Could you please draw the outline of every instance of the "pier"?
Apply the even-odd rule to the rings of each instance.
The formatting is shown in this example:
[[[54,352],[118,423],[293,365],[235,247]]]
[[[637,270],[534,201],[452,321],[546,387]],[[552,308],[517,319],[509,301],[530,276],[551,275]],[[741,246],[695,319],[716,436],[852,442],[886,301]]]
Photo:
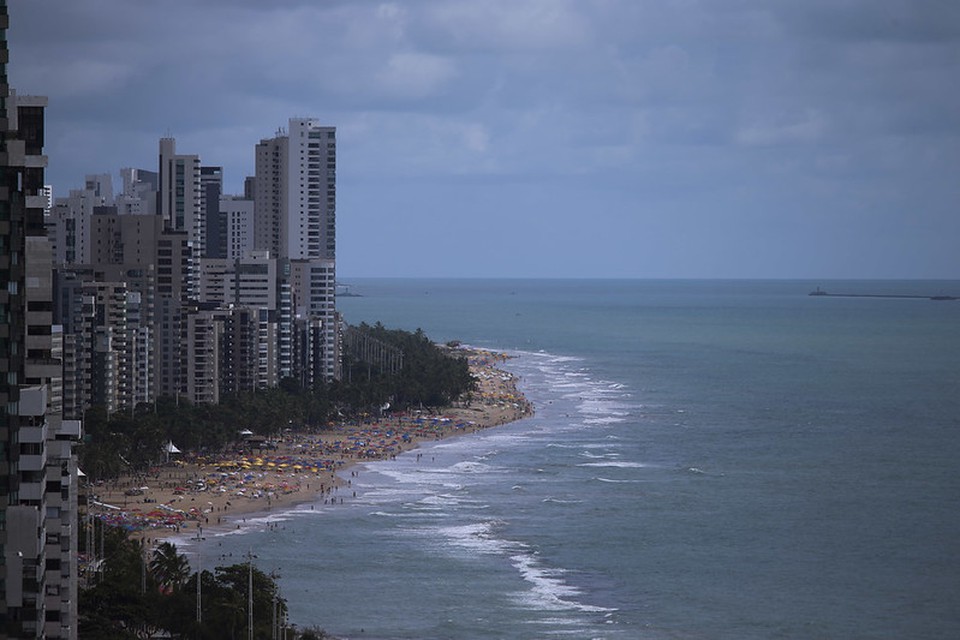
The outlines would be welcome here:
[[[829,293],[817,287],[815,291],[810,292],[808,296],[823,297],[867,298],[906,299],[920,299],[942,301],[958,300],[960,297],[956,296],[942,295],[929,296],[925,295],[863,293],[858,294],[852,293]]]

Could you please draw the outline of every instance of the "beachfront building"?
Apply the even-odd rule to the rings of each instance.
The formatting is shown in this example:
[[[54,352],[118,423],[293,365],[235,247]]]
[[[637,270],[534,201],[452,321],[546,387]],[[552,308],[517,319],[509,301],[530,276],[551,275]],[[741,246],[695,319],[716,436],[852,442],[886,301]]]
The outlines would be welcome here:
[[[5,0],[0,0],[0,419],[0,624],[0,636],[12,638],[76,638],[77,609],[75,532],[77,472],[72,446],[80,434],[80,422],[62,420],[61,360],[62,336],[52,319],[53,297],[52,250],[43,219],[48,205],[43,179],[47,157],[43,155],[45,97],[15,95],[6,84],[8,18]]]
[[[255,206],[255,224],[254,243],[257,249],[268,249],[279,258],[289,260],[289,277],[293,324],[299,318],[299,326],[320,326],[320,357],[310,360],[293,357],[292,332],[289,341],[290,364],[297,360],[312,368],[307,372],[290,371],[294,376],[304,379],[329,381],[339,377],[339,352],[335,316],[336,198],[336,132],[334,127],[323,126],[317,120],[306,118],[290,118],[287,131],[280,130],[274,138],[262,140],[256,147]]]
[[[243,258],[229,259],[204,259],[200,261],[201,284],[199,302],[204,303],[213,303],[223,306],[234,304],[275,311],[277,307],[277,262],[265,251],[252,251]]]
[[[200,305],[211,305],[222,311],[229,311],[219,316],[226,325],[222,358],[236,371],[225,370],[220,382],[223,393],[268,388],[279,384],[279,320],[290,315],[280,313],[282,298],[279,293],[277,270],[277,261],[266,251],[254,251],[245,257],[234,260],[218,259],[201,259],[201,280]]]
[[[219,360],[218,355],[223,324],[218,317],[218,310],[206,311],[197,310],[187,314],[185,322],[186,357],[185,396],[192,404],[215,404],[219,402]]]
[[[309,367],[309,371],[297,372],[296,376],[304,380],[315,381],[328,381],[339,378],[340,345],[335,301],[335,264],[334,260],[315,259],[311,260],[290,260],[290,286],[294,321],[297,326],[310,328],[311,335],[316,334],[311,340],[311,357],[300,361],[301,366]]]
[[[194,404],[217,404],[224,394],[254,391],[276,386],[276,323],[266,309],[233,305],[226,307],[192,309],[186,316],[185,325],[186,398]]]

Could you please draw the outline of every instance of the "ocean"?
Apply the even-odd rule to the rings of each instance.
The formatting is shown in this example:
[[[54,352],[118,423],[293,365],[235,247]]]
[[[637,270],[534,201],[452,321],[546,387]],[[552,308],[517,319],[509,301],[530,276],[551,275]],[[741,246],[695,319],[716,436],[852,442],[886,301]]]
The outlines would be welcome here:
[[[337,300],[346,321],[423,331],[436,342],[455,340],[513,355],[504,367],[521,377],[520,387],[537,408],[535,417],[430,445],[395,459],[356,467],[342,505],[313,504],[251,520],[243,531],[217,534],[200,543],[205,566],[235,562],[251,550],[260,569],[277,573],[294,625],[321,627],[340,638],[393,640],[581,638],[585,639],[958,638],[960,629],[960,300],[808,297],[817,285],[831,292],[960,295],[958,281],[723,281],[362,279],[350,281],[352,296]]]

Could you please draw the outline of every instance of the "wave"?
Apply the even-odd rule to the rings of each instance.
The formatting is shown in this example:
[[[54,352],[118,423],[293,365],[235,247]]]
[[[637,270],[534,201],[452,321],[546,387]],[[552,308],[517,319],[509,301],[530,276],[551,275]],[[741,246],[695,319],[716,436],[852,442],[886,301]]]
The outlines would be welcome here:
[[[593,459],[609,459],[616,458],[620,457],[620,454],[612,452],[598,455],[594,454],[589,451],[581,451],[579,455],[586,458]],[[601,445],[605,447],[609,445]],[[582,447],[576,447],[579,448],[584,448]]]
[[[628,479],[626,480],[610,479],[602,477],[597,476],[592,478],[592,480],[601,482],[605,483],[622,484],[636,484],[642,482],[639,480],[632,480]]]
[[[577,464],[580,467],[604,467],[627,468],[647,468],[653,466],[645,463],[622,461],[605,461],[603,462],[594,462]]]
[[[513,350],[505,352],[509,355],[530,357],[532,359],[538,359],[545,360],[551,364],[574,362],[581,362],[584,358],[574,356],[555,354],[542,350],[535,351],[521,350]]]
[[[460,473],[489,473],[497,470],[495,467],[481,462],[467,461],[463,461],[455,464],[449,468],[449,472]]]
[[[567,583],[562,577],[567,573],[563,570],[543,567],[536,556],[530,553],[522,553],[511,556],[511,562],[525,581],[532,585],[528,591],[517,594],[518,599],[524,604],[536,609],[557,611],[568,610],[593,613],[613,612],[617,610],[585,604],[575,599],[583,594],[579,589]]]
[[[369,516],[376,517],[391,518],[406,519],[421,518],[424,516],[419,513],[402,513],[379,511],[369,512]],[[435,517],[447,517],[447,514],[436,514]]]
[[[541,502],[549,504],[574,505],[572,504],[582,504],[584,500],[568,500],[555,498],[551,497],[546,497]]]
[[[610,417],[592,418],[588,418],[583,420],[583,424],[588,425],[600,425],[617,424],[621,423],[626,422],[626,419],[621,417],[614,417]]]
[[[535,552],[526,544],[498,537],[496,533],[505,523],[499,520],[490,520],[481,522],[452,526],[424,529],[420,532],[432,536],[439,532],[452,546],[483,554],[506,555],[530,588],[516,594],[516,598],[522,605],[539,610],[605,613],[617,610],[585,604],[576,599],[583,594],[581,590],[566,582],[564,577],[568,572],[562,569],[550,568],[543,565]]]
[[[616,444],[612,444],[608,442],[576,443],[567,444],[563,443],[550,442],[545,445],[548,448],[588,450],[593,449],[607,449],[620,446]],[[595,457],[591,454],[584,454],[588,457]],[[603,455],[617,455],[619,454],[608,453]],[[607,436],[608,440],[611,436]],[[603,456],[595,456],[599,458]]]
[[[499,538],[494,535],[495,530],[502,526],[503,522],[499,520],[490,520],[476,523],[427,529],[422,532],[432,536],[437,532],[449,542],[452,546],[486,554],[497,554],[511,552],[515,552],[523,546],[521,544]]]

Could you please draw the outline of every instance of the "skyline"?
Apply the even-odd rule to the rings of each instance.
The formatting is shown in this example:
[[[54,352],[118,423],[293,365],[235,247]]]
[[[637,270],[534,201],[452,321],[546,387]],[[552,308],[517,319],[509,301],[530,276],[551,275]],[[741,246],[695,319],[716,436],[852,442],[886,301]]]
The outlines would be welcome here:
[[[11,3],[9,77],[17,93],[47,95],[47,179],[59,197],[82,185],[85,174],[116,173],[126,166],[156,170],[158,140],[171,134],[182,153],[199,154],[203,164],[223,166],[226,193],[241,193],[244,176],[253,174],[254,146],[295,116],[314,117],[338,130],[338,274],[341,279],[378,276],[720,278],[959,278],[960,128],[960,7],[944,2],[898,0],[794,3],[741,0],[736,3],[528,0],[518,2],[416,1],[402,3],[217,0],[196,5],[185,0],[157,6],[109,0],[79,6],[37,0]]]

